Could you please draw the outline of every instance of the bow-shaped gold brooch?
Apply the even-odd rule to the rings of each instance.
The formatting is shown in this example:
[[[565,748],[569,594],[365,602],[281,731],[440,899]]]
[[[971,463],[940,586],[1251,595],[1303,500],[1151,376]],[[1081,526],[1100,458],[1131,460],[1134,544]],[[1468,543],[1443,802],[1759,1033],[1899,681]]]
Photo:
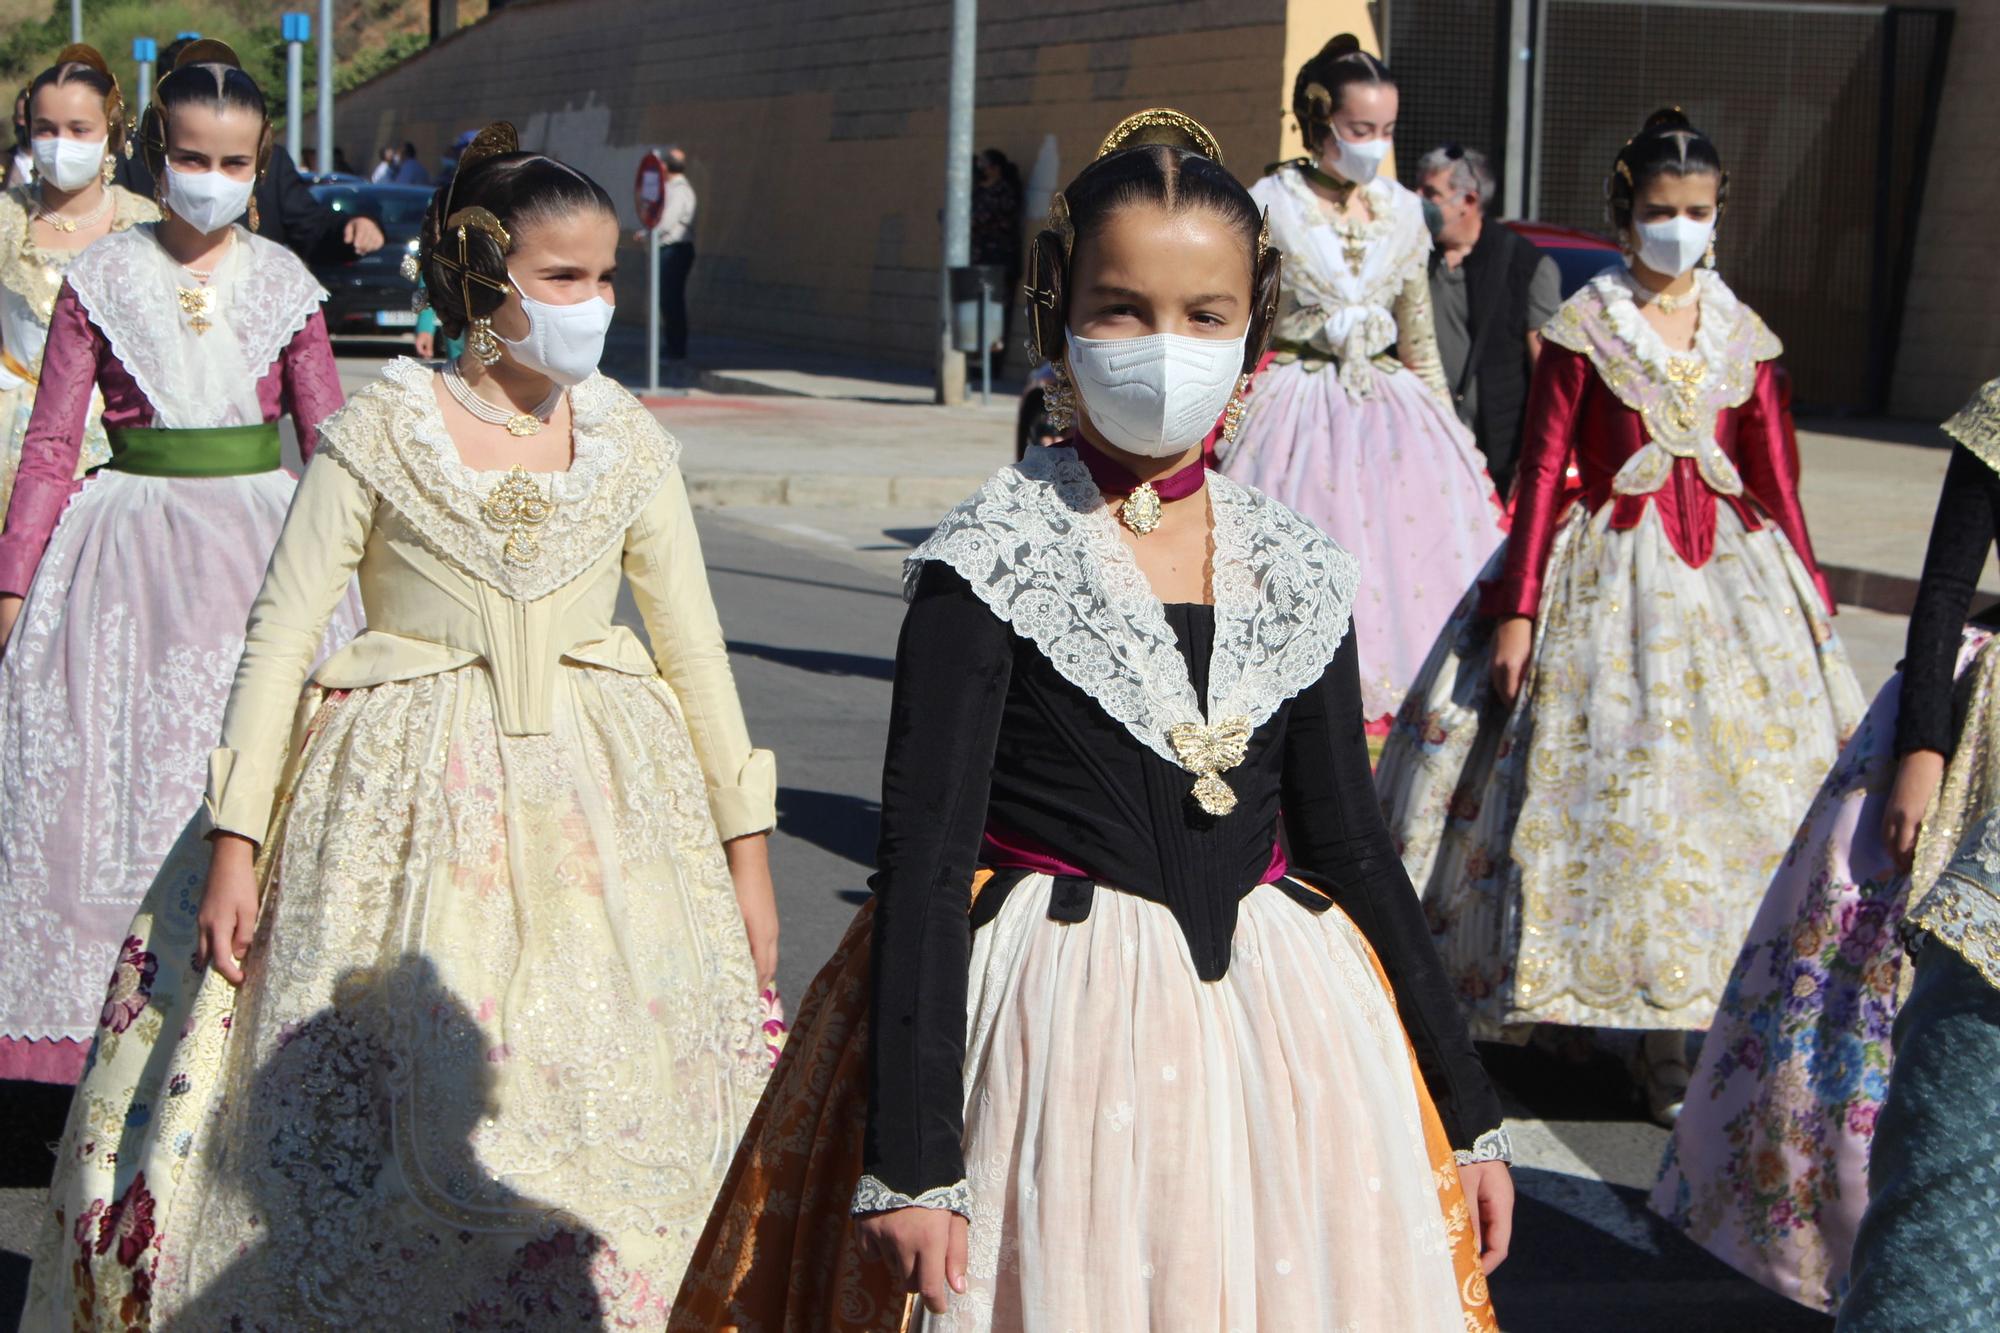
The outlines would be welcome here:
[[[1251,733],[1248,717],[1225,718],[1217,724],[1180,723],[1168,728],[1167,737],[1179,763],[1198,778],[1191,793],[1204,813],[1218,817],[1230,814],[1237,805],[1237,795],[1218,775],[1244,762]]]

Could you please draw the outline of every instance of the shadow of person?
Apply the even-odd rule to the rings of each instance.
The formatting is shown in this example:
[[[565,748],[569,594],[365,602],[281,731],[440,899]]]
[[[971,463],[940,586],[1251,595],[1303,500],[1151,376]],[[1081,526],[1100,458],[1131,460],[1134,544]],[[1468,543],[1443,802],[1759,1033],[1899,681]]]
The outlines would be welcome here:
[[[192,1297],[157,1326],[187,1333],[229,1329],[353,1328],[534,1330],[601,1327],[604,1313],[591,1273],[606,1244],[575,1217],[519,1194],[489,1173],[479,1159],[478,1132],[497,1112],[489,1036],[441,981],[431,960],[412,953],[386,968],[352,968],[337,980],[329,1007],[278,1032],[277,1045],[215,1127],[222,1136],[210,1158],[222,1164],[201,1216],[180,1221],[180,1228],[218,1226],[240,1247],[212,1277],[200,1273],[222,1245],[196,1246],[187,1275]]]

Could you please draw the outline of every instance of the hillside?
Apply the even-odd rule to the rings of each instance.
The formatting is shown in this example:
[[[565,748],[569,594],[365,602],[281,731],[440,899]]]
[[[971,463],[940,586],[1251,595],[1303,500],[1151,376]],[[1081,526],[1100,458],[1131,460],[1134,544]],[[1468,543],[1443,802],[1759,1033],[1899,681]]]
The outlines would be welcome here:
[[[264,89],[282,123],[285,59],[279,16],[289,9],[317,16],[316,0],[274,3],[270,0],[84,0],[84,37],[105,54],[124,87],[136,87],[136,68],[130,56],[134,37],[150,36],[163,46],[185,30],[229,41]],[[424,0],[336,0],[336,91],[354,86],[423,48],[428,42],[429,4]],[[48,64],[69,38],[70,0],[0,0],[0,90],[21,87]],[[305,111],[316,108],[317,41],[306,48]],[[474,22],[486,13],[486,0],[459,0],[460,23]],[[366,156],[370,146],[349,146],[349,152]]]

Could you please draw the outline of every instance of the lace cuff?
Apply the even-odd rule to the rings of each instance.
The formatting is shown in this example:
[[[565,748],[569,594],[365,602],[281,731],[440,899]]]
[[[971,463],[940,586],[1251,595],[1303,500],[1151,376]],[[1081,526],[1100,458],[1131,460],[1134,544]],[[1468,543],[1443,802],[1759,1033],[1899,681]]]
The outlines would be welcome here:
[[[1480,1134],[1470,1149],[1455,1149],[1455,1159],[1458,1165],[1468,1165],[1492,1161],[1513,1162],[1513,1153],[1510,1136],[1504,1125]]]
[[[913,1197],[896,1191],[873,1175],[863,1175],[857,1184],[849,1211],[857,1216],[911,1207],[938,1209],[953,1212],[969,1220],[972,1198],[969,1182],[962,1179],[952,1184],[927,1190]]]

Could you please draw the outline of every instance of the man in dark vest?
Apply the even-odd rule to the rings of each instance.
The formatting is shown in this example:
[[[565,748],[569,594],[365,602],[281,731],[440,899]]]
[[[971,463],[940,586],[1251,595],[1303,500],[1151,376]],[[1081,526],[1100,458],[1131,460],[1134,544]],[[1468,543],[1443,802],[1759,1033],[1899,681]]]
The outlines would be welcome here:
[[[1419,163],[1420,192],[1442,219],[1429,272],[1438,340],[1445,376],[1461,420],[1473,431],[1494,482],[1504,498],[1510,490],[1519,453],[1530,371],[1540,351],[1540,329],[1561,305],[1560,278],[1555,263],[1511,229],[1486,217],[1496,185],[1485,154],[1449,144],[1425,155]]]

